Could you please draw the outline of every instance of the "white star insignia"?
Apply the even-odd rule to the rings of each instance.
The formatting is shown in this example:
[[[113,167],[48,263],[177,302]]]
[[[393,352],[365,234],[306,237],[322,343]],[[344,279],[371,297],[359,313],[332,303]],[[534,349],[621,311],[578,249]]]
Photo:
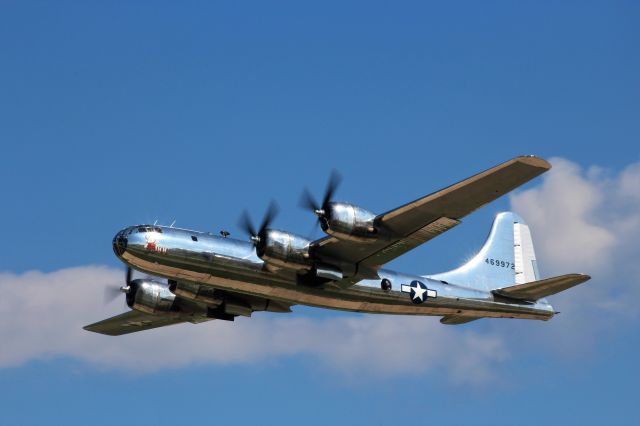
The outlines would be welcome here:
[[[412,287],[414,292],[413,299],[414,300],[423,300],[424,293],[428,290],[426,288],[422,288],[419,284],[414,287]]]

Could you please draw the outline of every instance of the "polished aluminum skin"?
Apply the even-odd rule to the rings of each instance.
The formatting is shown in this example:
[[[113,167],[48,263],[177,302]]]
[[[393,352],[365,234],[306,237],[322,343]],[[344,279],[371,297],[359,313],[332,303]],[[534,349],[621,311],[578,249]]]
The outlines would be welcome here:
[[[302,205],[316,215],[327,236],[313,241],[286,231],[268,227],[277,210],[274,204],[269,207],[260,226],[256,231],[246,212],[241,222],[250,237],[248,242],[230,238],[227,232],[221,236],[169,226],[145,225],[130,226],[118,232],[113,240],[114,253],[129,267],[122,289],[133,311],[84,327],[98,333],[117,335],[184,322],[196,323],[213,319],[232,320],[238,316],[248,316],[257,311],[290,312],[290,307],[297,304],[365,313],[442,316],[443,324],[460,324],[482,318],[513,318],[549,320],[555,313],[545,297],[587,281],[589,276],[575,273],[541,280],[530,230],[522,218],[511,212],[500,213],[496,218],[486,243],[476,256],[457,269],[433,275],[412,275],[382,268],[384,264],[458,225],[463,217],[548,170],[552,166],[544,160],[530,155],[512,159],[443,189],[378,215],[358,206],[331,200],[340,178],[333,172],[320,204],[307,192],[303,194]],[[168,280],[131,280],[132,269]]]
[[[320,219],[322,230],[328,234],[338,238],[361,242],[371,241],[378,236],[377,228],[374,223],[376,216],[375,214],[358,206],[346,203],[333,203],[328,203],[328,204]]]
[[[255,248],[251,243],[190,230],[144,225],[126,228],[119,232],[114,239],[114,250],[120,259],[140,271],[173,280],[203,283],[220,290],[225,290],[272,299],[289,304],[301,304],[334,309],[373,313],[424,315],[460,315],[472,317],[504,317],[548,320],[554,313],[552,307],[544,300],[535,303],[510,301],[493,294],[486,288],[476,288],[463,284],[469,279],[473,279],[476,270],[470,269],[466,273],[460,272],[458,282],[430,278],[381,269],[379,273],[379,279],[362,280],[345,290],[329,285],[306,285],[298,283],[296,272],[278,274],[271,271],[267,262],[257,256]],[[408,285],[413,281],[420,281],[438,295],[419,304],[414,303],[402,289],[402,285]],[[496,267],[497,276],[506,284],[513,282],[503,271]],[[383,279],[391,281],[391,290],[383,291],[381,283]],[[514,258],[500,248],[494,257]],[[494,231],[487,242],[487,246],[495,245],[495,239],[499,237]]]
[[[131,308],[147,313],[152,314],[175,312],[174,306],[176,295],[171,292],[168,285],[150,280],[134,280],[127,291],[127,305]]]
[[[273,266],[279,266],[285,268],[302,269],[309,268],[314,264],[309,253],[311,241],[300,236],[280,230],[271,229],[267,229],[260,238],[265,241],[258,241],[256,245],[256,252],[259,257]]]

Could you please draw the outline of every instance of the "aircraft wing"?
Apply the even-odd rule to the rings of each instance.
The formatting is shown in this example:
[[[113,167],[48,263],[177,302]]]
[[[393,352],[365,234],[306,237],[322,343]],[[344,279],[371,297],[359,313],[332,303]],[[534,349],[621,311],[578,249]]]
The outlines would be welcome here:
[[[83,327],[85,330],[107,335],[117,336],[131,333],[165,326],[181,323],[189,321],[189,319],[176,316],[169,317],[165,316],[148,314],[134,310],[121,314]]]
[[[176,297],[176,303],[180,308],[179,312],[151,314],[133,310],[83,327],[85,330],[107,335],[116,336],[187,322],[195,324],[216,319],[232,321],[237,315],[250,316],[253,311],[291,312],[291,305],[287,303],[233,292],[216,290],[215,293],[230,298],[225,304],[226,309],[213,305],[208,307],[206,302],[189,300],[181,297]],[[194,294],[206,295],[210,289],[207,285],[180,281],[177,290],[190,291]]]
[[[346,270],[353,266],[360,277],[375,277],[375,271],[382,265],[459,224],[462,218],[477,209],[509,192],[550,169],[551,165],[543,159],[532,156],[522,156],[510,160],[455,184],[392,210],[377,216],[375,222],[389,237],[373,242],[359,242],[343,240],[330,236],[313,242],[313,247],[315,255],[330,264],[336,264]]]

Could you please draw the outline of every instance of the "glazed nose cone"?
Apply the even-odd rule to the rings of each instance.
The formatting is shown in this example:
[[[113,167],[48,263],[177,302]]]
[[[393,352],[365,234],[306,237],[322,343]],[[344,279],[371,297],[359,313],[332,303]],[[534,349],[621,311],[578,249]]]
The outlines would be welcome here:
[[[125,234],[125,230],[122,230],[116,234],[114,238],[112,243],[114,252],[117,256],[121,256],[126,251],[127,245],[128,240]]]

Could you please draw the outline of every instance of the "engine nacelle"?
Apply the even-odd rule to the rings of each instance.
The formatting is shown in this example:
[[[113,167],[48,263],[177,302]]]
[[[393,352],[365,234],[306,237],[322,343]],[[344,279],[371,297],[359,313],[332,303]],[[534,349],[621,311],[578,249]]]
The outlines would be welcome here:
[[[326,233],[340,239],[368,242],[373,241],[379,237],[377,229],[374,224],[375,214],[357,206],[345,203],[339,203],[333,202],[328,204],[320,219],[321,228]]]
[[[256,247],[256,252],[258,256],[266,262],[281,267],[292,269],[308,269],[313,265],[309,251],[311,241],[295,234],[273,229],[266,229],[261,235]]]
[[[132,280],[129,286],[130,288],[126,296],[126,303],[132,309],[151,314],[165,314],[177,312],[177,307],[174,302],[175,302],[176,295],[171,292],[168,284],[163,283],[151,280],[141,279]]]

